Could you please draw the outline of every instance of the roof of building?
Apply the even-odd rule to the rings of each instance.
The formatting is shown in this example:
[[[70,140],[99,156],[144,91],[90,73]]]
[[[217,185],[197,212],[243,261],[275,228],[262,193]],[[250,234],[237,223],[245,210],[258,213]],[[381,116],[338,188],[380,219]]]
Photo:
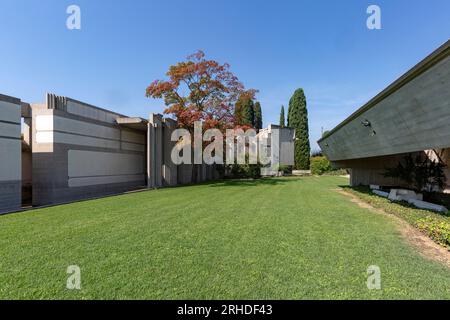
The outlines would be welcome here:
[[[344,126],[362,114],[376,105],[381,101],[408,83],[415,78],[420,75],[445,58],[450,55],[450,40],[449,40],[424,59],[381,92],[360,108],[326,134],[320,139],[317,141],[320,142],[330,136]]]

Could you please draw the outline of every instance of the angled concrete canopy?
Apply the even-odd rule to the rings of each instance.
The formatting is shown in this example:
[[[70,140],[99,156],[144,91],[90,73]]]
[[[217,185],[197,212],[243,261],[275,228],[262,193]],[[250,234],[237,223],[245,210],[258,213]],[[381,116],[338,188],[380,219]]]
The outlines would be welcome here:
[[[413,152],[436,148],[445,148],[450,146],[450,82],[450,40],[401,77],[345,120],[324,137],[318,141],[323,151],[331,161],[339,161]]]
[[[382,174],[386,166],[394,166],[400,161],[404,154],[411,153],[423,153],[428,150],[434,150],[441,155],[441,159],[445,159],[450,142],[450,41],[447,42],[431,54],[332,130],[318,142],[324,154],[337,166],[351,169],[351,184],[363,184],[394,185],[400,182],[385,179]],[[450,170],[446,173],[450,179]]]

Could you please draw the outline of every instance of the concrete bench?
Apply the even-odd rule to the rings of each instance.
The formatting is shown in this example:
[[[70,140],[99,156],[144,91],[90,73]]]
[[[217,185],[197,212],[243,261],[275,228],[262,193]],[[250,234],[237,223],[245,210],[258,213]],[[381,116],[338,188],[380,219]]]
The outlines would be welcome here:
[[[297,176],[310,176],[311,174],[311,170],[293,170],[292,173],[292,175]]]

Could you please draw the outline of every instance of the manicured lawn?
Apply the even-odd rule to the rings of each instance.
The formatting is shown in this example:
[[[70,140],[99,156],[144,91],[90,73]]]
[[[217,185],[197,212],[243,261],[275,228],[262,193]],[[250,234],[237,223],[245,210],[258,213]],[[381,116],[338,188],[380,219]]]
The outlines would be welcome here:
[[[334,190],[339,185],[346,184],[348,180],[338,177],[309,178],[217,183],[137,193],[43,209],[0,217],[0,298],[89,299],[122,298],[165,299],[295,299],[319,298],[330,299],[365,298],[450,298],[450,269],[437,263],[426,260],[406,244],[392,219],[359,207]],[[377,265],[381,268],[382,290],[369,291],[366,286],[366,270],[369,265]],[[69,265],[78,265],[81,269],[82,290],[66,290],[66,270]]]

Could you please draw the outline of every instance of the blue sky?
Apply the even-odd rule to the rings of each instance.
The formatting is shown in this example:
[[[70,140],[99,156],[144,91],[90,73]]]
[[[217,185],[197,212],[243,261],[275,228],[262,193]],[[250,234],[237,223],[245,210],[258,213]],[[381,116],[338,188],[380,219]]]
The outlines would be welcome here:
[[[450,38],[450,0],[413,1],[409,0],[366,1],[362,0],[295,0],[260,1],[252,0],[131,1],[71,0],[0,0],[0,93],[16,96],[27,102],[43,102],[46,91],[67,96],[132,116],[147,117],[150,112],[163,112],[164,102],[145,98],[145,88],[154,79],[163,78],[168,66],[182,60],[198,49],[204,50],[208,57],[231,64],[232,70],[247,87],[259,89],[258,99],[262,105],[265,125],[278,122],[280,106],[286,105],[295,88],[304,87],[308,103],[312,149],[317,148],[316,141],[320,138],[321,128],[331,129],[393,81]],[[66,25],[66,8],[71,4],[80,5],[82,17],[81,30],[67,30]],[[382,30],[370,30],[366,28],[367,8],[371,4],[379,5],[382,11]]]

